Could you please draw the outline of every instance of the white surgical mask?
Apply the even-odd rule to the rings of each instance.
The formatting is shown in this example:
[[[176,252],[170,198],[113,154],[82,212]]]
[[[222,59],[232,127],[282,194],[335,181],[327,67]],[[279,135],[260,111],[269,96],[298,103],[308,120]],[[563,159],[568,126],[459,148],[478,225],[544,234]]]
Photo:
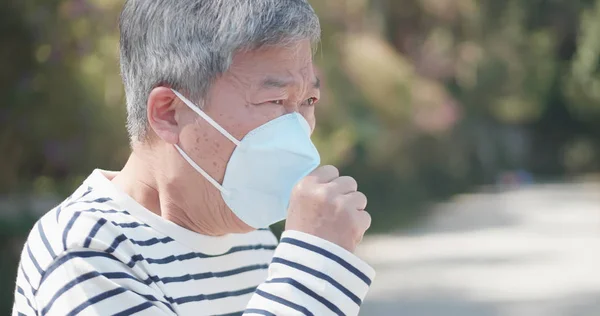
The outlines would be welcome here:
[[[310,126],[303,116],[296,112],[279,117],[251,131],[240,141],[234,137],[194,104],[178,92],[172,91],[188,106],[233,143],[236,147],[227,165],[223,182],[221,185],[198,165],[177,145],[174,145],[184,159],[220,191],[225,202],[235,215],[247,224],[255,228],[265,228],[286,218],[290,198],[293,187],[320,164],[320,155],[310,139]]]

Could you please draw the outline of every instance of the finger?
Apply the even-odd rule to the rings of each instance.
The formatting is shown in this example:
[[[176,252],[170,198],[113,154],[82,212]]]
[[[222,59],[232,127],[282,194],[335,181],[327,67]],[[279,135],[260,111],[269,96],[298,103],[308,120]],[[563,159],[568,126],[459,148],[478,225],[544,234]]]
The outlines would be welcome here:
[[[367,205],[367,198],[363,193],[359,191],[355,191],[344,196],[346,200],[346,206],[351,210],[361,210],[361,211],[365,209]]]
[[[318,183],[328,183],[335,179],[339,177],[339,172],[337,168],[331,165],[327,165],[318,168],[312,172],[309,176],[315,178]]]
[[[368,230],[371,225],[372,219],[370,214],[366,211],[357,211],[353,213],[353,217],[357,226],[360,231],[364,233],[367,229]]]
[[[358,188],[358,185],[355,179],[351,177],[347,176],[343,176],[333,180],[330,184],[336,189],[334,189],[337,193],[344,194],[348,194],[354,192],[356,192]]]

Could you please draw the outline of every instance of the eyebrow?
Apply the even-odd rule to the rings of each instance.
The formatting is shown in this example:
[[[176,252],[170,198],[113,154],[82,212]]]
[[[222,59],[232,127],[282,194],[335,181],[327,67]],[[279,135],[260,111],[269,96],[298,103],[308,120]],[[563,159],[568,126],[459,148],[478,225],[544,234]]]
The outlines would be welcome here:
[[[294,83],[293,79],[281,78],[269,77],[265,79],[264,79],[261,85],[264,88],[284,88],[288,87]],[[321,85],[321,80],[317,77],[315,77],[315,79],[312,84],[314,89],[320,89]]]

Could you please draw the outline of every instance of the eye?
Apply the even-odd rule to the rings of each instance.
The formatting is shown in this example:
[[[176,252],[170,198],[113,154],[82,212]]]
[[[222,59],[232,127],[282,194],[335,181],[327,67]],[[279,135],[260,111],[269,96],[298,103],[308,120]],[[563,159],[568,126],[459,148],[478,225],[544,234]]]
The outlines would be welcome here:
[[[270,103],[278,105],[282,105],[284,104],[284,100],[276,100],[268,102]]]
[[[311,106],[315,105],[318,101],[318,99],[314,97],[312,97],[310,98],[305,101],[305,105],[310,106]]]

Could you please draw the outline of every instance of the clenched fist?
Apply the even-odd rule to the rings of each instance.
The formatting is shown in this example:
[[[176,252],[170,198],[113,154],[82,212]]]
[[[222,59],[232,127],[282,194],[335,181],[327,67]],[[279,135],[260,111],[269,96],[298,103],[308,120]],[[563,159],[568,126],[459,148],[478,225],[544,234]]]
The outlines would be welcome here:
[[[306,233],[325,239],[353,252],[371,223],[371,217],[365,210],[367,203],[366,195],[358,191],[357,183],[352,177],[344,176],[340,177],[338,169],[333,166],[323,166],[318,168],[298,183],[292,192],[286,225],[286,230],[294,230]]]

